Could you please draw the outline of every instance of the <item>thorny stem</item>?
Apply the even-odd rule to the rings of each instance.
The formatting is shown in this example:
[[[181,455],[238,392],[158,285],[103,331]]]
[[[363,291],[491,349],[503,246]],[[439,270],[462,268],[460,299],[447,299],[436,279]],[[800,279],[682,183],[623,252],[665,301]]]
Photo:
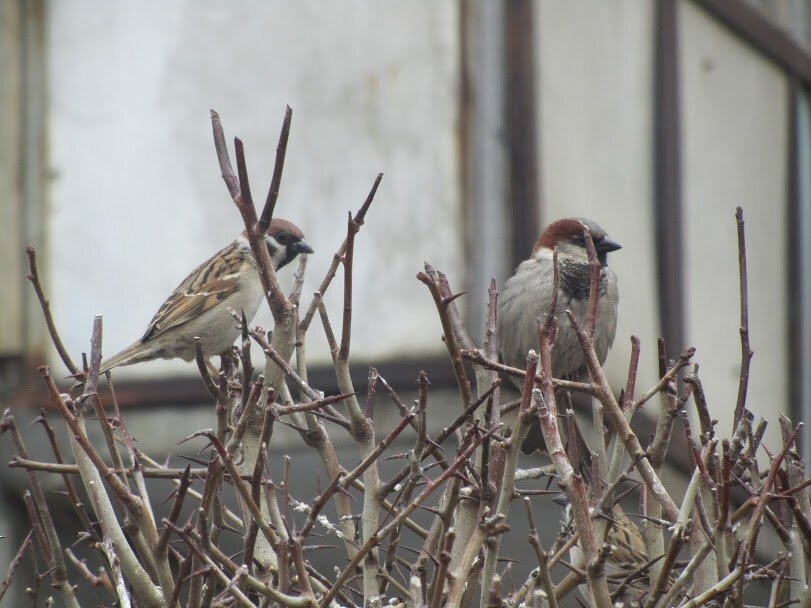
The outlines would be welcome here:
[[[220,402],[224,400],[217,385],[213,381],[207,367],[206,360],[202,348],[202,340],[198,337],[194,337],[195,353],[195,361],[197,365],[199,373],[210,396],[218,402],[218,407],[220,407]]]
[[[341,342],[337,357],[340,361],[347,361],[349,356],[350,343],[351,339],[352,315],[352,296],[353,274],[354,248],[355,235],[359,232],[360,226],[352,217],[350,212],[348,219],[348,225],[346,241],[346,251],[343,257],[344,273],[344,297],[343,318],[341,338]]]
[[[584,330],[590,337],[593,337],[595,327],[600,288],[600,284],[601,266],[598,259],[592,236],[588,227],[584,225],[583,230],[589,263],[590,279],[590,288]]]
[[[68,408],[58,390],[46,366],[40,366],[39,371],[49,391],[52,402],[65,419],[77,442],[93,463],[97,470],[110,486],[116,495],[136,517],[140,517],[143,506],[139,498],[133,495],[116,474],[114,470],[109,468],[92,445],[82,429],[77,418]]]
[[[337,253],[334,255],[332,263],[325,277],[322,281],[317,291],[323,296],[326,292],[330,284],[334,277],[346,251],[347,245],[347,240],[344,240]],[[356,214],[354,220],[359,226],[364,223],[366,214],[372,203],[383,176],[383,173],[379,173],[376,178],[370,191],[366,199]],[[316,299],[313,299],[304,317],[299,324],[300,329],[304,332],[309,328],[317,308],[317,304]]]
[[[611,605],[604,569],[598,567],[598,549],[591,517],[588,511],[585,486],[581,477],[576,475],[562,442],[557,423],[557,410],[556,397],[552,381],[552,350],[557,331],[557,324],[552,314],[547,314],[545,322],[537,324],[540,342],[540,360],[542,372],[541,390],[533,389],[533,399],[540,407],[540,425],[549,454],[555,466],[558,476],[558,483],[567,495],[580,536],[580,542],[587,567],[587,579],[590,595],[596,606],[607,608]]]
[[[550,380],[546,379],[543,383],[543,395],[539,389],[533,389],[533,400],[541,404],[541,429],[551,458],[556,468],[559,478],[558,484],[566,492],[580,536],[580,542],[587,566],[592,566],[598,564],[598,552],[591,517],[588,511],[584,482],[575,472],[566,454],[557,426],[555,396]],[[587,567],[589,589],[592,598],[596,605],[608,608],[611,604],[604,571]],[[551,377],[548,371],[551,367],[550,341],[548,335],[541,338],[541,360],[545,378]],[[544,329],[541,334],[548,334]]]
[[[444,276],[428,264],[425,264],[425,271],[417,274],[417,278],[427,286],[434,300],[443,330],[445,344],[450,355],[453,368],[462,399],[462,408],[470,404],[472,400],[471,387],[462,360],[460,347],[452,328],[452,322],[449,312],[449,307],[453,301],[453,294],[441,290],[440,286],[443,282]]]
[[[737,227],[738,241],[738,255],[739,269],[741,317],[740,329],[741,349],[741,370],[739,380],[739,385],[733,427],[736,427],[742,415],[745,406],[748,386],[750,364],[753,353],[750,348],[749,342],[748,287],[745,236],[743,213],[742,208],[738,207],[735,214]]]
[[[637,468],[651,493],[658,502],[662,505],[663,513],[668,519],[675,520],[679,510],[646,457],[646,453],[642,448],[638,439],[632,430],[621,409],[610,389],[604,373],[599,363],[590,337],[582,331],[571,311],[567,311],[570,322],[576,332],[585,356],[589,371],[599,391],[598,398],[602,401],[612,425],[625,445],[629,454],[637,463]]]
[[[441,450],[441,444],[466,422],[474,414],[476,410],[488,400],[496,389],[499,384],[496,383],[483,393],[476,401],[461,412],[459,416],[449,425],[441,430],[433,439],[429,438],[422,452],[420,459],[421,462],[427,458],[437,455]],[[408,476],[412,466],[409,464],[382,486],[380,493],[385,496],[391,493],[396,485],[403,481]],[[444,460],[440,458],[439,462],[442,467]],[[388,385],[384,381],[384,387]]]
[[[335,597],[336,593],[343,585],[360,562],[389,532],[397,526],[425,501],[427,497],[448,478],[456,472],[467,460],[470,455],[482,441],[483,437],[477,433],[473,433],[467,444],[447,470],[426,486],[426,488],[391,521],[369,537],[345,567],[319,605],[326,608]]]
[[[67,572],[62,554],[62,549],[55,525],[46,501],[44,492],[37,476],[33,471],[28,471],[28,475],[31,492],[26,491],[27,501],[32,528],[36,533],[36,537],[48,564],[54,586],[59,590],[67,606],[78,607],[78,603],[68,578]],[[12,415],[6,410],[0,428],[4,431],[9,428],[18,453],[24,457],[28,455],[27,450]]]
[[[529,524],[529,531],[528,540],[535,553],[538,564],[538,573],[541,584],[546,594],[549,604],[549,608],[558,608],[557,599],[555,595],[555,588],[552,582],[549,567],[549,555],[547,551],[543,549],[537,531],[532,513],[531,503],[529,498],[524,498],[523,500]]]
[[[755,509],[754,513],[750,519],[749,526],[745,535],[741,552],[740,559],[742,564],[746,564],[748,560],[754,556],[754,551],[760,529],[760,522],[762,518],[768,502],[768,494],[775,482],[776,476],[785,456],[791,448],[803,424],[799,423],[785,442],[780,452],[772,459],[772,463],[766,480],[763,484]]]
[[[15,573],[26,551],[31,545],[33,530],[32,529],[26,536],[15,555],[9,564],[6,575],[2,581],[0,581],[0,601],[3,597],[12,584]]]
[[[208,553],[210,553],[219,561],[230,566],[234,572],[240,569],[223,553],[216,546],[204,543],[202,538],[188,525],[182,529],[165,522],[181,537],[201,560],[227,585],[229,581],[227,577]],[[272,585],[269,585],[246,573],[245,578],[252,589],[286,606],[316,606],[314,598],[284,595],[275,590]],[[254,606],[237,588],[232,588],[235,598],[243,605]]]
[[[178,489],[176,491],[175,496],[168,520],[173,524],[176,522],[180,514],[186,494],[189,488],[191,479],[190,469],[190,465],[187,465],[183,472]],[[162,531],[155,551],[158,556],[165,554],[168,550],[168,545],[170,530],[170,526],[165,526]]]
[[[480,350],[474,350],[463,349],[459,352],[463,358],[473,363],[498,372],[504,375],[524,379],[526,372],[525,370],[509,366],[487,358]],[[557,389],[564,389],[591,395],[596,394],[596,391],[592,385],[588,383],[564,380],[553,378],[553,386]],[[537,374],[535,380],[536,384],[540,385],[542,378],[540,374]]]
[[[158,572],[161,582],[161,588],[155,585],[142,564],[154,563],[151,555],[143,553],[145,547],[141,546],[142,555],[138,558],[130,546],[121,528],[109,497],[104,489],[103,479],[107,481],[115,496],[121,500],[138,526],[139,534],[134,536],[136,544],[140,537],[153,548],[157,542],[157,532],[149,511],[139,497],[133,494],[117,475],[106,464],[90,442],[85,431],[85,416],[79,409],[75,415],[65,402],[50,375],[47,367],[42,366],[38,369],[49,391],[51,400],[67,423],[71,433],[70,437],[74,453],[86,489],[104,534],[111,543],[111,561],[120,560],[121,566],[137,595],[148,606],[165,606],[169,598],[169,590],[174,586],[171,574],[165,559],[158,564]],[[95,394],[101,357],[101,317],[97,316],[94,323],[91,345],[91,365],[85,387],[85,397]]]
[[[257,228],[260,234],[264,234],[268,229],[272,218],[279,192],[289,136],[292,118],[292,110],[288,104],[285,109],[285,113],[277,147],[274,168],[271,181],[263,210],[259,220]]]
[[[31,282],[34,288],[42,309],[51,340],[60,358],[68,369],[71,375],[76,377],[80,382],[84,380],[85,374],[74,364],[63,343],[56,327],[50,308],[50,302],[45,296],[39,276],[36,260],[36,253],[34,247],[28,246],[26,249],[26,253],[29,259],[29,264],[30,274],[26,276]]]
[[[533,418],[536,414],[531,408],[533,385],[533,381],[538,365],[538,355],[531,350],[527,358],[525,382],[523,387],[520,407],[514,423],[508,446],[505,460],[504,475],[499,486],[495,512],[496,517],[500,516],[506,520],[513,497],[515,488],[515,473],[522,443],[527,430]],[[500,542],[497,536],[492,552],[497,555]]]
[[[217,451],[221,461],[232,477],[233,483],[248,508],[253,519],[257,523],[270,545],[274,547],[278,546],[278,537],[264,517],[259,506],[254,499],[250,491],[250,487],[241,477],[234,464],[232,456],[213,433],[209,432],[202,432],[201,434],[209,439]]]

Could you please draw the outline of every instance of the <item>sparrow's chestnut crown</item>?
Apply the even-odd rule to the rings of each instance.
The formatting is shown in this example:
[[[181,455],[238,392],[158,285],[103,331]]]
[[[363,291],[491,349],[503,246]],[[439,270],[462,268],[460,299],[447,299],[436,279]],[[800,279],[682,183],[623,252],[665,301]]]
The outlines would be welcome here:
[[[315,252],[305,240],[302,231],[290,221],[279,218],[272,218],[265,240],[271,257],[276,261],[276,271],[291,262],[300,254],[307,254]]]
[[[606,264],[607,253],[622,248],[619,243],[608,237],[605,231],[595,222],[587,218],[577,217],[559,219],[550,224],[543,232],[533,247],[533,255],[543,248],[551,250],[558,249],[561,254],[568,255],[576,258],[587,259],[587,254],[585,246],[584,226],[589,230],[598,255],[598,259],[602,265]]]

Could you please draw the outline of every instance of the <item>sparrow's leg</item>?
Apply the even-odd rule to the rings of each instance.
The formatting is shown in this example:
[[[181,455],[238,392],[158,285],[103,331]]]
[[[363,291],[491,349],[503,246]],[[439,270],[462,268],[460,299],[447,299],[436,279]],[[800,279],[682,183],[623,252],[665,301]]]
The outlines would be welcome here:
[[[232,390],[241,392],[243,385],[242,378],[237,372],[240,361],[239,357],[234,351],[229,349],[220,354],[221,364],[221,369],[229,380],[229,386]]]

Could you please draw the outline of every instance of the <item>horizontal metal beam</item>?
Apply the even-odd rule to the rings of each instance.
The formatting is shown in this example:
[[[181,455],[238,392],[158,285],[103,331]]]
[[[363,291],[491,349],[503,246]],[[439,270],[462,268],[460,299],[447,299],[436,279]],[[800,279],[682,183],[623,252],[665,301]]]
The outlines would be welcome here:
[[[699,6],[706,10],[746,42],[750,44],[807,87],[811,87],[811,54],[798,43],[784,30],[742,0],[692,0]]]

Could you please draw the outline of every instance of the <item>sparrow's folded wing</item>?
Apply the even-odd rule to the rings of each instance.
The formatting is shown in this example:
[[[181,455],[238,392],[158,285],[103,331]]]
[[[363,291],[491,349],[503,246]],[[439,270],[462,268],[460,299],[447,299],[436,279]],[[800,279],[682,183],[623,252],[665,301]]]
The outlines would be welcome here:
[[[610,519],[606,539],[615,547],[610,559],[616,563],[623,563],[638,566],[648,562],[648,555],[644,539],[639,528],[623,511],[619,505],[614,505]]]
[[[175,290],[167,299],[154,316],[141,340],[146,342],[205,313],[233,294],[239,289],[241,273],[246,270],[247,259],[244,253],[235,248],[229,246],[205,262],[193,271]]]
[[[544,259],[540,260],[531,259],[521,263],[512,277],[507,280],[499,301],[499,310],[497,319],[500,344],[500,353],[505,364],[524,369],[528,351],[533,348],[537,353],[539,346],[536,325],[537,319],[544,320],[552,301],[551,260]],[[559,301],[558,308],[563,304]]]

